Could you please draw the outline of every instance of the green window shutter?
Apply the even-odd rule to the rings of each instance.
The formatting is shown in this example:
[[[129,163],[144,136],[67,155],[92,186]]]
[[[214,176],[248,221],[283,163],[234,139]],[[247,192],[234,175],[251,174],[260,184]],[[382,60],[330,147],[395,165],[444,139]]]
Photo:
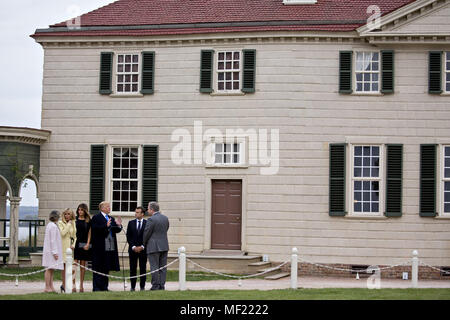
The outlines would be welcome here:
[[[142,82],[141,93],[144,94],[153,94],[154,92],[154,76],[155,56],[155,52],[142,52]]]
[[[343,93],[348,94],[352,93],[352,61],[353,51],[340,51],[339,54],[339,93]]]
[[[256,50],[252,49],[246,49],[242,51],[243,55],[243,77],[242,92],[249,93],[254,93],[255,91],[256,64]]]
[[[346,214],[345,206],[346,190],[346,144],[330,144],[330,158],[329,193],[329,216],[345,216]]]
[[[421,217],[432,217],[436,216],[436,165],[437,161],[436,152],[437,148],[436,145],[421,145],[420,148],[420,207],[419,212]]]
[[[442,52],[438,51],[430,51],[429,54],[429,94],[438,94],[442,93]]]
[[[201,53],[201,59],[200,82],[200,92],[205,93],[209,93],[213,92],[213,71],[214,51],[212,50],[202,50]]]
[[[105,200],[104,194],[105,190],[104,188],[105,184],[105,165],[106,145],[91,145],[90,173],[90,191],[89,210],[93,215],[99,212],[98,206],[101,202]]]
[[[112,80],[113,58],[113,53],[111,52],[102,52],[101,54],[100,69],[99,92],[100,94],[104,95],[108,95],[112,93]]]
[[[381,93],[394,93],[394,50],[381,50],[381,64],[382,62],[381,69]]]
[[[158,201],[158,159],[159,147],[156,145],[143,145],[143,162],[142,185],[142,204],[145,209],[150,201]]]
[[[385,215],[388,217],[400,217],[402,214],[402,174],[403,152],[403,145],[397,145],[390,144],[386,145],[387,153],[386,159],[387,161],[386,168],[387,166],[386,175],[386,210]]]

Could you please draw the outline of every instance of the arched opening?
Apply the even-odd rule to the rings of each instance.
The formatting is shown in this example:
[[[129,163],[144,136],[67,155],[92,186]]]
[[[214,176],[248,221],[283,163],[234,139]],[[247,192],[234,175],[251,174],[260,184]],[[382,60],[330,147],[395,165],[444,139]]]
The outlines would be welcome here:
[[[11,188],[7,180],[2,176],[0,176],[0,238],[5,238],[9,237],[9,197]],[[0,243],[0,251],[9,250],[9,241],[1,240]],[[6,263],[7,254],[1,254],[1,258],[0,262]]]
[[[21,201],[19,208],[19,255],[25,254],[26,255],[33,251],[32,248],[36,246],[38,225],[36,222],[38,219],[38,211],[39,201],[37,197],[37,185],[34,180],[27,178],[22,181],[20,192]]]

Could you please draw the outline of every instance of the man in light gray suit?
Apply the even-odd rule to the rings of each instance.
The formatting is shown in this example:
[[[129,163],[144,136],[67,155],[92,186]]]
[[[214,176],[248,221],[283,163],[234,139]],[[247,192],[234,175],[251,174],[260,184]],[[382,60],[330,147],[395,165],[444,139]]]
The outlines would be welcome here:
[[[151,216],[147,221],[143,235],[143,242],[145,246],[150,266],[152,272],[161,268],[167,265],[167,259],[169,247],[167,233],[169,226],[169,221],[167,217],[159,212],[160,208],[158,202],[150,202],[148,205],[148,211]],[[151,290],[165,290],[166,274],[167,268],[164,268],[156,272],[152,273],[151,281],[152,285]]]

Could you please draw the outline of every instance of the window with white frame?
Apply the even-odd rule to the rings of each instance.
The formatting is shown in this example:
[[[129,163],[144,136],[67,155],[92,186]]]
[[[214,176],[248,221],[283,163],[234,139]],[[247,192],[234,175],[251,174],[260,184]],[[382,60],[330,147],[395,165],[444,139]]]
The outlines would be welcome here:
[[[450,50],[449,52],[445,52],[445,90],[446,92],[450,93]]]
[[[356,79],[356,92],[368,93],[379,92],[380,90],[380,56],[379,52],[356,52],[356,65],[355,69]]]
[[[218,91],[226,92],[227,91],[240,91],[241,51],[224,51],[222,52],[218,52],[217,65],[217,87]]]
[[[353,205],[353,213],[359,214],[376,213],[380,213],[380,204],[381,176],[380,171],[381,147],[377,145],[353,145],[353,164],[352,183]]]
[[[139,54],[118,54],[117,57],[116,92],[119,93],[138,93],[139,89]]]
[[[241,164],[243,160],[242,157],[242,147],[241,143],[215,143],[215,164]]]
[[[446,214],[450,214],[450,145],[449,147],[448,145],[443,147],[443,185],[443,213]]]
[[[112,176],[111,174],[112,208],[112,212],[134,212],[138,204],[138,195],[139,147],[113,147],[112,150]]]

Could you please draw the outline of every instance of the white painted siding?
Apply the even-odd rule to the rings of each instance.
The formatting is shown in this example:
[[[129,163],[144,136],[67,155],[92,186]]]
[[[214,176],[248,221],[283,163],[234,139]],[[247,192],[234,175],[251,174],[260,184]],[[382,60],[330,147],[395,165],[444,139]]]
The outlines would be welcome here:
[[[428,52],[436,46],[390,46],[379,49],[395,49],[395,94],[382,96],[339,95],[338,90],[338,50],[375,49],[361,44],[285,42],[281,43],[263,43],[175,47],[165,46],[128,48],[132,51],[156,51],[155,94],[139,98],[115,98],[98,95],[98,83],[100,51],[111,51],[99,48],[45,48],[42,128],[53,131],[50,140],[41,147],[40,218],[47,218],[49,210],[76,206],[89,200],[89,169],[90,145],[105,143],[154,144],[160,145],[159,162],[159,199],[163,212],[169,216],[171,225],[169,237],[172,252],[183,244],[190,253],[199,252],[210,245],[204,241],[209,228],[206,177],[227,177],[246,176],[243,245],[248,253],[269,254],[272,261],[286,261],[293,245],[298,247],[303,258],[323,263],[388,264],[403,262],[410,257],[413,249],[418,249],[422,259],[432,265],[450,265],[450,221],[419,217],[419,149],[421,143],[450,143],[450,97],[429,95],[427,86]],[[403,217],[380,220],[352,219],[344,217],[328,217],[328,143],[350,141],[356,137],[362,140],[404,144]],[[280,129],[280,170],[276,176],[259,175],[259,166],[236,169],[216,169],[198,165],[175,166],[170,159],[171,151],[175,144],[169,139],[176,128],[186,128],[192,132],[196,120],[202,120],[204,129],[217,128],[224,132],[228,128]],[[199,93],[200,49],[257,49],[256,93],[243,96],[212,96]],[[448,44],[442,50],[450,50]]]
[[[416,33],[423,34],[438,34],[442,33],[448,35],[450,28],[450,3],[440,8],[431,11],[412,20],[393,28],[393,33],[405,33],[412,34]]]

